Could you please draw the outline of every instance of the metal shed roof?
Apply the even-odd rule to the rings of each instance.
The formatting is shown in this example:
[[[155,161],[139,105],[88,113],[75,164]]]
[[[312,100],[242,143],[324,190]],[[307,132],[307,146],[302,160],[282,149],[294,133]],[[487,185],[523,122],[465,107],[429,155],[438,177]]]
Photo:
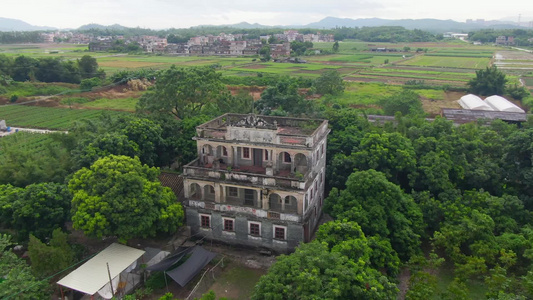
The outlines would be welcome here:
[[[109,263],[109,268],[111,275],[111,279],[117,276],[129,266],[143,255],[145,251],[129,247],[121,244],[114,243],[102,251],[58,282],[58,284],[90,295],[93,295],[109,282],[109,277],[106,263]]]
[[[512,122],[525,122],[527,119],[527,115],[524,113],[519,113],[499,111],[488,111],[476,110],[456,109],[442,108],[442,114],[446,119],[451,120],[455,123],[466,123],[476,121],[480,119],[491,120],[501,119],[502,120]]]
[[[467,94],[469,95],[462,96],[458,101],[461,106],[465,109],[478,110],[485,110],[490,111],[494,110],[494,109],[477,96],[472,94]]]
[[[525,113],[525,111],[513,103],[502,97],[500,96],[495,95],[485,98],[485,102],[496,110],[500,111],[509,112],[521,113]]]

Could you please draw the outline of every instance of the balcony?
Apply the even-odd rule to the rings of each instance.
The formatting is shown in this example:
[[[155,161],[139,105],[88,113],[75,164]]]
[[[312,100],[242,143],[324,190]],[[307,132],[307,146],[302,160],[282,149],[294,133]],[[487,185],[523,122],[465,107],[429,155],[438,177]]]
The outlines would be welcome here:
[[[280,170],[273,177],[265,174],[269,172],[268,168],[253,166],[249,166],[231,167],[221,162],[218,167],[211,164],[208,164],[204,166],[199,166],[199,159],[196,159],[184,167],[183,174],[187,176],[205,179],[212,179],[231,182],[246,183],[263,186],[284,187],[288,188],[304,190],[307,179],[311,176],[311,172],[298,176],[292,173],[288,170]]]
[[[302,222],[302,216],[295,213],[277,211],[273,209],[268,210],[255,207],[247,206],[243,206],[237,205],[230,203],[214,203],[216,202],[197,200],[191,199],[187,202],[189,207],[225,212],[235,212],[235,213],[252,215],[261,218],[266,218],[275,220],[279,220],[295,222]]]

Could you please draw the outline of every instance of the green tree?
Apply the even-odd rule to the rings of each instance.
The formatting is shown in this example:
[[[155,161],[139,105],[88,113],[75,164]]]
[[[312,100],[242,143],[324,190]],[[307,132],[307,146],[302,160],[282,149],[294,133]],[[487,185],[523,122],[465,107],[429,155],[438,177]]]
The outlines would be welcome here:
[[[10,236],[5,234],[0,234],[0,299],[7,299],[23,300],[28,299],[45,299],[50,298],[49,287],[46,281],[41,281],[37,280],[24,260],[20,258],[8,248],[12,245]]]
[[[191,117],[200,114],[204,106],[215,103],[220,96],[226,89],[221,80],[221,74],[216,72],[213,67],[202,67],[178,68],[172,65],[171,68],[159,72],[156,81],[154,88],[143,95],[140,99],[137,107],[138,111],[143,111],[152,113],[171,114],[180,119]]]
[[[284,111],[292,115],[296,116],[310,112],[311,108],[311,104],[310,101],[305,100],[303,96],[298,93],[298,86],[296,82],[289,78],[281,78],[275,86],[270,86],[265,89],[261,95],[261,99],[254,104],[256,108],[261,114],[270,115],[274,110]]]
[[[325,223],[320,226],[316,235],[316,240],[322,243],[326,243],[330,251],[338,252],[348,257],[354,261],[364,260],[372,268],[379,270],[386,270],[387,274],[393,278],[398,274],[399,270],[400,261],[396,253],[388,241],[378,236],[371,236],[367,238],[358,224],[354,222],[336,220]]]
[[[353,172],[346,183],[346,189],[339,191],[334,187],[326,200],[326,208],[335,219],[339,219],[357,222],[367,236],[377,235],[389,239],[392,246],[402,260],[406,260],[419,251],[420,240],[423,229],[422,214],[420,209],[410,196],[405,194],[398,186],[388,181],[383,173],[373,170]]]
[[[271,49],[269,45],[265,45],[259,50],[259,54],[262,56],[261,60],[264,61],[270,61],[271,59]]]
[[[335,41],[332,47],[333,52],[338,52],[339,50],[339,45],[338,41]]]
[[[22,55],[15,58],[13,66],[12,78],[16,81],[27,81],[35,79],[35,71],[37,64],[37,60],[33,58],[26,56]]]
[[[404,115],[423,115],[424,113],[420,99],[418,94],[410,90],[404,90],[391,96],[382,99],[378,102],[382,107],[386,115],[394,115],[398,112],[400,112]]]
[[[74,262],[74,253],[67,240],[67,234],[61,231],[61,229],[57,229],[53,231],[52,237],[48,246],[31,234],[28,245],[29,256],[31,261],[32,269],[39,277],[46,277],[55,274],[55,273],[68,267]]]
[[[113,154],[114,155],[123,155],[131,157],[140,156],[139,146],[133,141],[128,138],[125,134],[116,132],[110,132],[108,133],[101,134],[94,137],[85,139],[80,142],[77,148],[73,153],[73,158],[76,170],[82,167],[88,167],[100,158]]]
[[[77,61],[77,65],[78,64],[81,76],[82,79],[97,77],[99,76],[98,71],[98,64],[96,58],[93,57],[89,55],[83,55],[80,60],[79,58]]]
[[[498,70],[496,66],[491,66],[493,67],[488,67],[484,70],[480,70],[476,71],[476,77],[471,79],[468,83],[470,92],[475,94],[484,95],[503,95],[505,91],[505,85],[507,81],[506,77],[504,73]]]
[[[316,88],[317,93],[322,94],[340,95],[344,93],[345,85],[343,79],[340,75],[337,70],[332,70],[324,72],[321,76],[316,79],[314,85]]]
[[[410,140],[398,133],[367,133],[361,141],[356,151],[352,152],[349,159],[354,161],[355,167],[359,170],[367,170],[371,169],[379,171],[385,174],[388,180],[400,185],[407,190],[408,184],[408,174],[416,169],[416,157],[415,152]]]
[[[183,219],[183,210],[170,188],[162,187],[157,178],[159,171],[142,164],[138,158],[111,155],[100,159],[93,163],[90,168],[84,168],[75,173],[69,183],[69,189],[73,195],[72,206],[72,219],[74,228],[83,230],[86,235],[98,237],[116,235],[123,241],[138,236],[153,236],[158,232],[175,232],[182,223]]]
[[[70,202],[72,198],[65,185],[54,183],[38,183],[29,185],[19,193],[16,201],[11,204],[12,214],[11,228],[16,229],[20,238],[26,239],[30,233],[42,239],[51,236],[53,230],[57,228],[63,228],[70,215]]]
[[[357,299],[396,299],[397,288],[375,269],[369,268],[363,260],[354,261],[338,252],[330,252],[325,244],[314,241],[310,243],[300,245],[293,254],[280,256],[266,275],[262,276],[256,287],[251,299]]]

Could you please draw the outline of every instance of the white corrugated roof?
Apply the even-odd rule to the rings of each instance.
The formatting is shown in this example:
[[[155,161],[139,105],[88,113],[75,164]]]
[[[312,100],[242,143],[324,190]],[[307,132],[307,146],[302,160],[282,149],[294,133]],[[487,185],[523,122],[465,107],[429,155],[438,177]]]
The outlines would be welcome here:
[[[501,111],[510,112],[525,113],[525,111],[513,103],[502,97],[497,95],[492,95],[494,96],[486,97],[485,102],[496,110]]]
[[[117,276],[129,266],[143,255],[145,251],[129,247],[121,244],[114,243],[112,244],[58,282],[58,284],[84,293],[89,295],[93,295],[105,285],[109,282],[109,277],[106,263],[109,263],[109,268],[111,275],[111,279]]]
[[[476,110],[485,110],[492,111],[493,109],[492,107],[485,103],[482,99],[477,96],[472,94],[467,94],[469,95],[462,96],[458,101],[461,106],[465,109]]]

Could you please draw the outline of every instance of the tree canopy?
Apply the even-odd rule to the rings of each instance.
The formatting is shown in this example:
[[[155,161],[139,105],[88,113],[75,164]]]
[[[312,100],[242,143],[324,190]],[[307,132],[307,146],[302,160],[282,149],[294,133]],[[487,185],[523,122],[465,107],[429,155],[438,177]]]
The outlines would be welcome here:
[[[69,189],[73,195],[72,206],[72,215],[73,227],[84,231],[85,235],[99,237],[116,235],[123,241],[138,236],[152,236],[159,232],[174,232],[183,222],[183,211],[174,194],[169,188],[163,187],[157,178],[159,171],[142,164],[138,158],[111,155],[97,160],[88,168],[84,168],[75,173],[69,183]]]
[[[507,81],[505,74],[498,70],[496,66],[486,67],[486,70],[480,70],[476,71],[476,77],[471,79],[468,83],[470,92],[476,94],[485,96],[488,95],[503,95],[505,91],[505,85]]]
[[[357,222],[361,227],[364,233],[369,236],[376,235],[389,239],[394,250],[398,252],[399,258],[406,259],[419,251],[420,240],[423,230],[422,214],[418,206],[409,195],[405,194],[398,186],[388,181],[383,173],[372,170],[355,172],[349,176],[345,189],[340,191],[334,188],[326,200],[327,209],[334,218]]]
[[[345,88],[345,84],[342,77],[340,75],[337,70],[332,70],[322,73],[315,81],[315,86],[317,93],[322,94],[339,95],[343,93]]]
[[[206,105],[215,104],[222,94],[227,91],[221,80],[221,74],[216,72],[214,66],[182,68],[178,68],[173,65],[168,69],[159,72],[156,78],[156,82],[154,87],[142,96],[138,103],[137,109],[140,111],[146,111],[152,113],[171,114],[180,119],[191,117],[199,114]]]
[[[293,254],[287,256],[281,255],[266,275],[262,276],[255,289],[252,299],[357,299],[396,299],[397,288],[376,270],[368,267],[364,260],[353,261],[339,252],[330,252],[325,244],[316,241],[300,245]]]

